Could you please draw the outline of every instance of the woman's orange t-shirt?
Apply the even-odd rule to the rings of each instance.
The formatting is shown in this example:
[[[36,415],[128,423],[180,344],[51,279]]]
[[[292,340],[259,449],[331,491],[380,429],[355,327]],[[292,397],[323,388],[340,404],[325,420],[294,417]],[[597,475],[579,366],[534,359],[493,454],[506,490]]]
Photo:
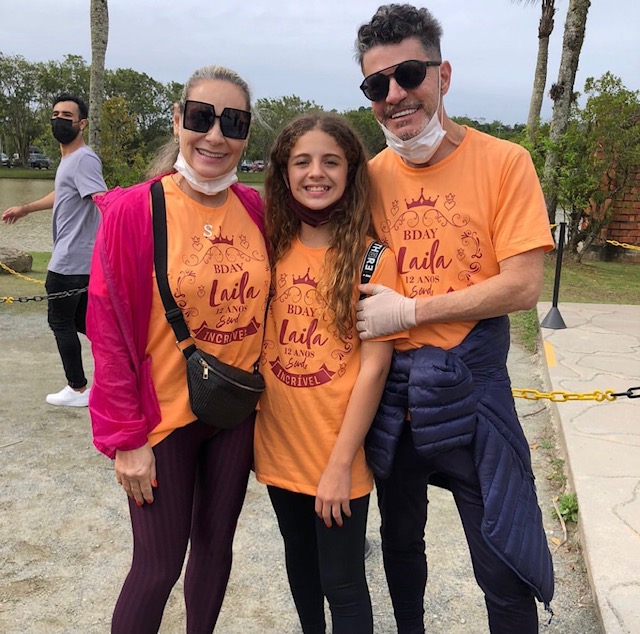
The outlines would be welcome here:
[[[167,263],[169,286],[198,347],[225,362],[249,371],[260,356],[264,329],[266,301],[270,283],[270,268],[264,240],[259,230],[238,198],[230,188],[225,204],[216,208],[204,207],[186,196],[178,187],[171,176],[161,179],[165,192],[168,244]],[[177,347],[175,335],[165,317],[165,311],[158,289],[154,270],[153,294],[146,352],[152,357],[151,372],[161,411],[161,421],[148,436],[152,446],[164,439],[173,430],[194,421],[195,417],[189,405],[185,357]]]

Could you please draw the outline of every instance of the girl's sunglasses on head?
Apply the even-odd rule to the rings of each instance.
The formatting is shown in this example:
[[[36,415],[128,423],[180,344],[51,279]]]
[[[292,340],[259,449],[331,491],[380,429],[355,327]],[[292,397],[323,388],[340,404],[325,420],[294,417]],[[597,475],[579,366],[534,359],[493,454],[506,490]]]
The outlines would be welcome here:
[[[441,62],[435,61],[407,60],[399,64],[391,66],[366,77],[360,87],[367,99],[374,102],[384,100],[388,95],[390,84],[390,78],[393,77],[400,87],[406,90],[413,89],[419,86],[425,79],[428,67],[433,66],[439,66]],[[390,73],[386,72],[395,67],[394,71]]]
[[[194,132],[207,133],[215,124],[215,120],[219,118],[221,134],[227,138],[243,140],[247,138],[250,129],[251,113],[240,109],[225,107],[220,115],[216,115],[215,108],[212,104],[197,101],[187,100],[184,105],[183,122],[183,127]]]

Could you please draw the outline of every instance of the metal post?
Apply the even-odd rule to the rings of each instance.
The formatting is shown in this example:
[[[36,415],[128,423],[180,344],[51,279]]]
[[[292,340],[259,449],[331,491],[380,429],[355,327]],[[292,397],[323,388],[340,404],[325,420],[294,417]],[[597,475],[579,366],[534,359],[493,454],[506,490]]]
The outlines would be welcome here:
[[[541,323],[541,327],[555,329],[564,329],[567,327],[558,309],[558,299],[563,255],[565,238],[566,222],[562,222],[558,224],[560,228],[558,240],[553,294],[552,307]]]

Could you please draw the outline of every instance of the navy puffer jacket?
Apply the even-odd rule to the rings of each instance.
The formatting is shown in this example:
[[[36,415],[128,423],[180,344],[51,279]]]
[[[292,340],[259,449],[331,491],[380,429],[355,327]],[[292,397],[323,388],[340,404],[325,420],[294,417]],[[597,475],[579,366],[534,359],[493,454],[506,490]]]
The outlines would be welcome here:
[[[367,459],[377,478],[385,479],[391,471],[397,443],[405,423],[405,413],[409,410],[412,435],[417,452],[426,458],[462,446],[471,445],[484,501],[483,536],[491,547],[531,588],[538,600],[548,606],[554,593],[553,567],[538,503],[528,444],[516,414],[506,363],[509,346],[509,322],[506,316],[480,321],[461,344],[448,351],[430,346],[406,352],[395,353],[383,397],[365,444]]]

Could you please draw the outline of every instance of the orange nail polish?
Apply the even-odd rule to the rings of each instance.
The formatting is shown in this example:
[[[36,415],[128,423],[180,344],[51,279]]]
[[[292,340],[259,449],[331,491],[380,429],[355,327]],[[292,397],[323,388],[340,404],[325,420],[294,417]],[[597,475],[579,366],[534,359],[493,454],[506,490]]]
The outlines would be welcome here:
[[[156,488],[158,487],[158,483],[156,479],[152,480],[152,485],[155,489]]]

